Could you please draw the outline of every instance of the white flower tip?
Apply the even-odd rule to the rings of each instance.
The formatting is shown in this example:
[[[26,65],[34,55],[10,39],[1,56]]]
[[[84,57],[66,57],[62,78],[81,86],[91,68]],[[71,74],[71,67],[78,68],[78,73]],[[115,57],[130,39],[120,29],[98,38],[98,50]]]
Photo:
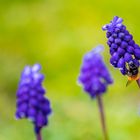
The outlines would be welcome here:
[[[99,53],[103,51],[104,50],[104,46],[103,45],[99,45],[93,49],[94,54],[95,53]]]
[[[36,72],[40,70],[41,69],[41,65],[39,64],[35,64],[32,68],[32,72]]]

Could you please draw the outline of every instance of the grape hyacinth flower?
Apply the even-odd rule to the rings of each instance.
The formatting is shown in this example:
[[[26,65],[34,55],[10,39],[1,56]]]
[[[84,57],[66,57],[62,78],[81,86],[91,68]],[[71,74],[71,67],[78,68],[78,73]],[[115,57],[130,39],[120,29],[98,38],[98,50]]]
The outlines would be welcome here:
[[[38,64],[36,64],[32,67],[28,66],[27,65],[24,69],[21,75],[21,80],[20,80],[17,92],[17,102],[16,118],[19,119],[26,118],[30,120],[31,120],[34,125],[35,132],[37,137],[37,140],[41,140],[41,129],[47,125],[48,123],[48,116],[51,112],[50,102],[45,96],[45,90],[42,85],[42,83],[44,79],[44,75],[39,72],[41,68],[42,67]]]
[[[135,79],[140,87],[139,73],[138,70],[140,63],[139,64],[140,56],[140,49],[139,45],[137,45],[133,39],[133,37],[126,28],[126,26],[122,24],[123,20],[123,19],[116,16],[115,16],[111,22],[102,27],[103,31],[107,31],[106,36],[108,39],[107,44],[109,45],[110,49],[111,59],[110,57],[110,62],[114,67],[119,69],[123,75],[127,75],[128,77],[129,83]]]
[[[88,93],[92,99],[97,98],[99,108],[100,112],[101,121],[103,129],[104,139],[107,140],[108,140],[107,130],[106,129],[104,113],[103,108],[102,100],[101,95],[106,92],[108,85],[113,83],[113,81],[107,68],[104,63],[101,54],[100,56],[100,51],[102,51],[103,47],[101,46],[99,46],[94,49],[86,54],[83,59],[83,62],[81,68],[80,74],[78,78],[78,83],[82,85],[84,90],[84,91]]]

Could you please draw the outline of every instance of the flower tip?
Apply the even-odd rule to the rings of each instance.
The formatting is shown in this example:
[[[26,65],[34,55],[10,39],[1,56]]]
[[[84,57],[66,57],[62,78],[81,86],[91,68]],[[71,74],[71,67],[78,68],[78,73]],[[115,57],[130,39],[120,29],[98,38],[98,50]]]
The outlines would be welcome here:
[[[37,71],[41,70],[41,65],[39,64],[34,64],[32,68],[32,72],[39,72]]]
[[[93,49],[93,52],[97,54],[103,51],[104,50],[104,46],[103,45],[99,45]]]
[[[121,26],[121,25],[123,21],[123,19],[117,16],[114,16],[113,21],[112,19],[112,23],[116,24],[116,26]]]
[[[102,28],[103,31],[108,30],[108,31],[112,31],[115,27],[121,27],[122,25],[123,19],[117,16],[114,16],[113,20],[108,24],[104,25]]]
[[[27,67],[26,65],[22,73],[22,76],[29,76],[31,73],[31,67],[27,65]]]
[[[114,16],[113,20],[116,21],[117,21],[119,17],[118,16]]]
[[[107,25],[104,25],[102,28],[103,31],[107,30]]]

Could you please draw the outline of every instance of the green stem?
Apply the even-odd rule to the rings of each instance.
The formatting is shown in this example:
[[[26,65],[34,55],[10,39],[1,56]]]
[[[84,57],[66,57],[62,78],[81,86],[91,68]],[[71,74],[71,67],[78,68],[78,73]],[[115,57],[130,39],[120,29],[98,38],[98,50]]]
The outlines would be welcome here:
[[[36,136],[37,140],[42,140],[41,134],[41,130]]]
[[[97,97],[97,99],[99,110],[101,122],[103,133],[104,140],[109,140],[107,132],[107,130],[105,122],[104,110],[101,96],[99,95],[95,96]]]

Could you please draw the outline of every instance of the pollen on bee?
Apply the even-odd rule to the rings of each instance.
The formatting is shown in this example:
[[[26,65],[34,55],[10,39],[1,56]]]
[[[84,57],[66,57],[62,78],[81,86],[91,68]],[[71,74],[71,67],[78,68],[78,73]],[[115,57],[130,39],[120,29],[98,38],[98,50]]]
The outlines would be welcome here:
[[[140,74],[137,75],[129,76],[128,77],[129,82],[130,81],[134,80],[138,80],[140,78]]]

